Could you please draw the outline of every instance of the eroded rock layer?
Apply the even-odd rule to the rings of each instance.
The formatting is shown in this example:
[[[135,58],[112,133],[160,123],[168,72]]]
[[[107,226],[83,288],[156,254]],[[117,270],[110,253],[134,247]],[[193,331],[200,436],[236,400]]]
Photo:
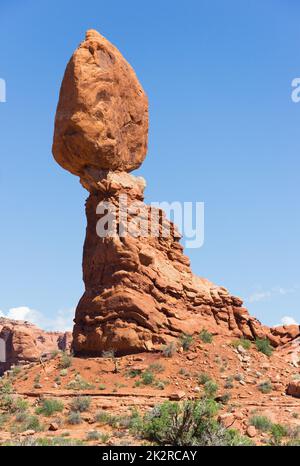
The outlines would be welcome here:
[[[179,242],[180,236],[175,226],[166,219],[163,212],[159,211],[157,216],[153,214],[155,209],[143,203],[144,180],[126,173],[98,172],[92,182],[92,178],[81,181],[92,192],[86,202],[87,230],[83,256],[83,276],[86,290],[77,307],[73,337],[74,350],[78,354],[96,355],[110,349],[119,354],[125,354],[158,349],[164,344],[176,339],[183,333],[193,334],[205,328],[215,333],[231,334],[237,337],[243,336],[250,339],[268,337],[274,346],[291,339],[290,333],[299,334],[299,327],[271,329],[260,324],[258,320],[250,316],[241,299],[233,296],[223,287],[217,286],[205,279],[195,276],[191,271],[189,259],[183,254],[183,249]],[[123,226],[117,214],[116,237],[100,238],[97,233],[97,223],[101,217],[97,212],[97,206],[105,202],[113,204],[118,215],[120,206],[120,196],[125,195],[129,205],[136,205],[129,209],[127,220],[130,235],[120,236]],[[160,217],[159,236],[150,235],[151,219]],[[141,218],[148,218],[148,231],[141,229]]]

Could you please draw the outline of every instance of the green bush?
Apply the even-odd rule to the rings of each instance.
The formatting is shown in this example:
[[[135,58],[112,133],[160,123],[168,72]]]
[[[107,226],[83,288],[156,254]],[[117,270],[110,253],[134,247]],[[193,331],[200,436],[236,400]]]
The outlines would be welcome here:
[[[26,417],[25,421],[22,425],[22,431],[31,430],[33,430],[37,432],[44,430],[44,427],[40,422],[37,416],[31,415],[30,415]]]
[[[234,377],[230,376],[229,375],[226,379],[224,386],[225,389],[230,389],[234,388],[234,384],[233,383]]]
[[[187,351],[189,349],[193,342],[193,337],[191,335],[183,334],[180,338],[180,342],[182,347],[184,351]]]
[[[200,338],[202,342],[207,343],[211,343],[213,339],[213,335],[204,328],[204,330],[203,328],[199,334],[199,338]]]
[[[82,378],[80,374],[77,374],[74,379],[75,380],[71,380],[67,385],[67,389],[78,390],[84,390],[91,389],[95,388],[94,385],[88,382]]]
[[[271,434],[272,436],[271,441],[270,443],[275,446],[283,444],[282,443],[283,437],[287,436],[288,434],[288,432],[284,425],[278,424],[273,424],[271,428]]]
[[[152,363],[151,365],[150,363],[148,370],[149,368],[149,371],[156,373],[160,373],[164,372],[165,368],[162,364],[158,363]]]
[[[87,440],[92,441],[92,440],[96,441],[100,439],[100,435],[97,431],[93,430],[95,431],[89,431],[87,434]]]
[[[160,405],[155,407],[152,411],[144,416],[143,422],[137,422],[137,428],[142,437],[160,445],[183,446],[205,446],[236,445],[249,444],[249,441],[241,437],[234,431],[229,431],[222,426],[215,419],[218,409],[218,405],[214,400],[208,399],[193,401],[188,401],[182,404],[167,401]]]
[[[63,403],[61,401],[54,399],[44,399],[41,403],[41,405],[36,409],[36,413],[39,414],[43,414],[43,415],[48,417],[55,413],[55,412],[59,412],[63,411],[64,407]]]
[[[256,347],[259,352],[261,352],[269,357],[272,355],[273,351],[273,349],[268,339],[256,339],[255,342]]]
[[[249,350],[251,347],[251,341],[243,337],[232,341],[231,344],[234,348],[238,348],[236,347],[241,346],[246,350]]]
[[[177,351],[177,347],[175,343],[173,342],[172,342],[167,345],[163,346],[162,351],[163,356],[170,358],[174,356]]]
[[[1,381],[0,379],[0,394],[9,394],[13,393],[13,388],[10,382],[8,381]]]
[[[203,385],[207,382],[212,380],[209,374],[205,373],[206,372],[202,372],[198,374],[198,383],[202,385]]]
[[[66,352],[62,352],[60,359],[59,366],[62,369],[66,369],[70,367],[71,367],[72,363],[72,357],[68,354]]]
[[[261,431],[266,432],[270,430],[272,425],[272,423],[268,417],[260,415],[255,415],[251,417],[249,421],[252,426]]]
[[[271,382],[269,381],[265,381],[261,383],[258,386],[259,391],[264,394],[268,394],[269,393],[273,390],[273,386]]]
[[[204,385],[204,389],[205,393],[208,398],[214,398],[218,390],[218,386],[216,382],[212,380],[208,380]]]
[[[76,397],[72,402],[70,406],[71,410],[75,412],[81,412],[88,411],[91,403],[91,399],[88,397]]]
[[[74,425],[80,424],[82,421],[80,413],[78,412],[71,411],[68,416],[67,421],[69,424]]]
[[[147,370],[141,374],[141,380],[144,385],[150,385],[154,382],[155,378],[154,374],[151,371]]]

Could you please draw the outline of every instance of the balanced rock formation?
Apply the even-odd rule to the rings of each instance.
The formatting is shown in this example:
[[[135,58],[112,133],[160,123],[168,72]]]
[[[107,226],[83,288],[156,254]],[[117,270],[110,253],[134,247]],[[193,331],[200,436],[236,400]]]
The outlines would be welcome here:
[[[112,350],[118,355],[158,350],[162,345],[177,339],[182,334],[193,334],[204,328],[212,332],[252,339],[257,338],[269,338],[274,346],[280,345],[282,337],[285,341],[289,330],[283,329],[275,333],[250,316],[241,299],[233,296],[224,288],[196,276],[192,273],[189,260],[183,253],[183,247],[179,244],[180,236],[174,224],[168,221],[162,210],[145,205],[143,201],[145,182],[143,178],[135,177],[128,172],[139,166],[145,157],[148,125],[147,112],[147,99],[133,71],[115,47],[95,31],[88,31],[86,39],[78,48],[67,67],[60,94],[56,118],[53,151],[55,159],[66,169],[79,176],[82,184],[90,193],[86,203],[87,228],[83,256],[83,277],[86,290],[77,307],[73,335],[73,348],[76,355],[101,355],[103,351]],[[113,218],[107,216],[107,223],[111,222],[111,231],[108,235],[99,230],[109,208],[113,214]]]
[[[70,350],[71,342],[71,336],[70,332],[47,332],[26,321],[20,321],[4,318],[0,318],[0,374],[2,373],[12,365],[27,362],[35,362],[45,355],[50,353],[55,350]]]
[[[133,70],[116,48],[96,31],[91,30],[86,33],[86,38],[75,52],[67,66],[63,80],[56,115],[53,148],[53,153],[56,160],[62,167],[77,175],[82,176],[86,168],[93,168],[130,171],[139,167],[146,155],[147,147],[148,123],[148,107],[147,98]]]

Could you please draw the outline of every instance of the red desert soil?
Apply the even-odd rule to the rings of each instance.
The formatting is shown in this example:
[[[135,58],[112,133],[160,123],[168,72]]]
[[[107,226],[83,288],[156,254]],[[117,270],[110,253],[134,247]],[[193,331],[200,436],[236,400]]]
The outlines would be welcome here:
[[[55,436],[61,437],[67,431],[73,439],[85,439],[89,430],[99,430],[109,435],[103,437],[105,443],[114,444],[135,444],[144,442],[133,437],[129,430],[117,422],[111,425],[95,422],[94,417],[97,411],[105,410],[110,416],[129,417],[134,407],[142,414],[166,400],[171,399],[177,400],[198,399],[203,393],[203,387],[199,382],[199,374],[206,373],[218,383],[217,397],[228,393],[230,398],[221,408],[219,418],[225,425],[234,428],[247,435],[249,424],[249,418],[255,414],[267,416],[273,423],[279,423],[294,429],[300,426],[300,399],[287,395],[286,391],[288,383],[299,378],[300,372],[294,357],[299,348],[299,340],[275,350],[270,358],[257,350],[254,345],[248,350],[232,347],[232,338],[225,338],[221,335],[215,335],[211,343],[204,343],[196,337],[188,350],[184,351],[182,347],[171,357],[166,357],[161,353],[146,353],[115,358],[111,357],[95,358],[72,358],[71,367],[61,370],[61,354],[43,363],[33,363],[24,366],[18,374],[13,377],[14,397],[21,397],[28,400],[33,411],[43,398],[53,398],[61,400],[64,405],[64,411],[47,418],[41,418],[46,427],[45,432],[24,432],[34,437]],[[83,413],[83,423],[76,425],[69,425],[66,418],[70,410],[69,405],[78,395],[91,397],[91,404],[87,413]],[[6,429],[2,426],[0,437],[2,441],[24,437],[24,433],[14,434],[10,433],[9,423]],[[267,433],[256,431],[253,439],[256,444],[262,444],[268,437]],[[272,389],[269,393],[265,394],[260,391],[259,386],[264,381],[270,381]],[[149,385],[141,383],[144,373],[150,372],[154,373],[154,378]],[[51,422],[57,422],[57,430],[46,432]],[[84,384],[80,390],[73,386],[75,379]]]

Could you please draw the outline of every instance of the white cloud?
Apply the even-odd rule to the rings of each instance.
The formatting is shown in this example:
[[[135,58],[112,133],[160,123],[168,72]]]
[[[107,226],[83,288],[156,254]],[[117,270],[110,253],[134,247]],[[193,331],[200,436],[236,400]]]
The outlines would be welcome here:
[[[25,320],[30,322],[45,330],[52,331],[68,331],[72,330],[73,322],[72,322],[75,312],[73,308],[68,309],[64,310],[59,310],[54,313],[53,317],[49,317],[39,311],[30,308],[26,306],[20,306],[18,307],[11,308],[5,313],[0,310],[0,317],[5,317],[10,319],[19,320]]]
[[[271,292],[269,291],[261,291],[263,292],[258,292],[254,293],[248,297],[248,302],[256,302],[261,301],[269,297],[271,297]]]
[[[274,296],[285,295],[296,292],[299,288],[298,286],[293,286],[295,287],[288,288],[278,287],[274,287],[269,290],[259,290],[253,293],[249,296],[247,300],[249,303],[262,301],[272,297]]]
[[[299,325],[298,323],[293,317],[289,316],[284,316],[281,320],[281,324],[284,325]]]

